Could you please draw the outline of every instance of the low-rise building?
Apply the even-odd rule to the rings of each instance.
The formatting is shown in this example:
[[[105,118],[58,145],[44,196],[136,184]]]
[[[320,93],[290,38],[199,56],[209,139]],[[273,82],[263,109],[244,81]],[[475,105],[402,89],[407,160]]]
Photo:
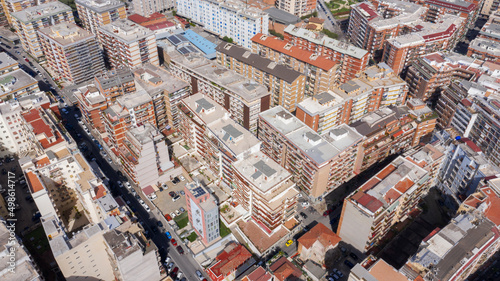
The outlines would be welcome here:
[[[15,98],[23,97],[34,94],[40,92],[37,80],[23,70],[21,69],[15,69],[17,70],[0,75],[0,99],[7,100]]]
[[[222,252],[216,257],[214,261],[206,270],[209,277],[214,281],[231,281],[233,280],[246,270],[245,264],[249,263],[254,263],[251,253],[242,245],[235,242],[231,242],[233,243],[227,245]],[[244,268],[244,270],[240,269]]]
[[[500,63],[500,42],[491,40],[486,38],[476,38],[471,41],[468,47],[467,56],[484,60],[491,61],[496,63]]]
[[[325,263],[325,256],[327,252],[335,248],[342,239],[330,229],[323,224],[319,223],[303,235],[297,240],[298,246],[297,252],[301,260],[305,261],[310,260],[322,265]]]
[[[261,56],[250,51],[242,47],[228,43],[223,42],[216,47],[217,53],[217,61],[220,65],[236,72],[250,79],[254,80],[268,88],[271,93],[270,104],[273,106],[280,105],[291,112],[295,111],[296,104],[303,101],[306,87],[306,76],[300,72]]]
[[[190,182],[185,185],[184,189],[186,198],[186,202],[189,220],[194,229],[199,237],[202,239],[203,243],[208,244],[220,237],[219,230],[219,210],[215,198],[201,185],[194,182]]]
[[[382,281],[386,280],[403,281],[420,281],[424,279],[419,279],[418,273],[412,271],[408,271],[406,268],[398,270],[386,262],[382,259],[379,259],[373,263],[357,263],[351,270],[349,274],[349,281]]]
[[[302,271],[298,268],[290,261],[285,257],[281,257],[272,264],[269,267],[270,273],[271,271],[273,275],[276,280],[280,281],[299,279],[302,277]]]

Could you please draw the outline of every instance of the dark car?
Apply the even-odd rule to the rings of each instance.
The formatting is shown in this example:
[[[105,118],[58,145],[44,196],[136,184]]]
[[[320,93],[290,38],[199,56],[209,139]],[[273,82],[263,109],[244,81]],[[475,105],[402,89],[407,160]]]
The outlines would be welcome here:
[[[172,181],[172,183],[176,184],[180,182],[181,180],[177,177],[175,177]]]
[[[172,198],[173,197],[177,195],[176,194],[174,191],[170,191],[169,194]]]
[[[184,250],[183,249],[180,245],[176,247],[176,248],[180,255],[181,253],[181,255],[184,254]]]
[[[344,264],[350,268],[353,268],[354,266],[355,265],[348,260],[346,260],[345,259]]]
[[[325,215],[325,217],[329,215],[333,210],[331,209],[326,210],[323,214],[324,217]]]
[[[349,256],[355,260],[358,260],[358,256],[356,254],[352,253],[350,253]]]
[[[300,212],[300,215],[305,219],[307,219],[307,215],[303,212]]]
[[[7,174],[7,172],[5,168],[2,169],[2,173],[3,175]]]
[[[157,221],[157,226],[161,228],[162,226],[163,228],[163,225],[161,221]]]
[[[177,273],[179,269],[177,268],[179,267],[175,267],[172,272],[172,274],[171,272],[172,276],[175,276]]]

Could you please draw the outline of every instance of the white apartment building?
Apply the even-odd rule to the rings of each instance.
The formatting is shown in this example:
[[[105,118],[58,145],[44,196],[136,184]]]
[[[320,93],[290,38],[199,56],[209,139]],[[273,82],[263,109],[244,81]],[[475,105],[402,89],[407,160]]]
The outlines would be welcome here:
[[[120,66],[124,66],[132,69],[136,67],[142,66],[142,64],[150,63],[154,65],[159,65],[155,33],[149,29],[139,25],[127,19],[119,19],[107,25],[99,27],[99,40],[103,47],[106,56],[112,68],[116,68]]]
[[[173,9],[175,5],[175,0],[132,0],[132,4],[134,9],[134,12],[145,17],[147,17],[156,12],[164,12],[164,11]]]
[[[246,48],[251,49],[251,39],[256,33],[268,34],[269,22],[269,15],[258,8],[253,7],[249,7],[243,2],[236,0],[218,0],[214,1],[198,0],[177,0],[177,14],[189,18],[194,22],[199,24],[209,31],[217,34],[221,37],[228,37],[233,39],[233,42]]]

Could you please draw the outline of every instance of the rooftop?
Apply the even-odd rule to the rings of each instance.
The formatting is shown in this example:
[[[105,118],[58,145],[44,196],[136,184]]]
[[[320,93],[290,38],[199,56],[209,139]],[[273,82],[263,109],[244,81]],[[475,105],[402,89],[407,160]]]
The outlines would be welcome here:
[[[258,69],[266,73],[268,73],[288,83],[292,83],[302,76],[303,74],[288,67],[284,65],[278,64],[271,60],[254,53],[253,53],[246,49],[230,43],[223,42],[216,47],[217,52],[219,52]]]
[[[144,125],[129,129],[126,134],[134,139],[139,143],[142,145],[144,145],[151,142],[156,142],[164,137],[154,126],[148,123],[144,124]]]
[[[107,244],[111,249],[116,257],[119,261],[137,252],[140,252],[142,256],[142,249],[137,239],[131,234],[127,232],[119,232],[116,230],[112,230],[104,233],[104,239]]]
[[[5,52],[0,52],[0,69],[2,69],[18,65],[18,62]]]
[[[116,9],[125,6],[125,3],[121,1],[117,0],[75,0],[76,5],[81,5],[89,9],[98,13],[102,13]]]
[[[196,47],[203,52],[208,59],[214,59],[216,56],[216,44],[215,44],[193,31],[189,29],[184,32],[184,37]]]
[[[17,69],[7,73],[0,76],[0,96],[6,95],[12,93],[14,93],[21,90],[33,85],[37,85],[38,81],[21,69]]]
[[[381,108],[364,116],[364,117],[350,125],[353,128],[363,136],[368,136],[375,132],[377,132],[381,130],[385,130],[385,127],[389,124],[400,119],[404,116],[408,114],[409,110],[406,106],[394,107],[396,106],[390,106],[388,107]]]
[[[138,92],[131,93],[121,96],[116,99],[118,103],[129,110],[147,103],[151,102],[152,100],[149,94],[145,91],[136,91]]]
[[[127,19],[119,19],[109,24],[99,27],[100,30],[105,33],[109,36],[114,37],[128,44],[136,42],[139,40],[144,39],[151,36],[154,36],[154,32],[149,29],[131,21]]]
[[[282,257],[276,261],[271,265],[270,265],[269,269],[279,281],[283,281],[301,277],[302,275],[302,271],[298,268],[291,262],[285,257]]]
[[[312,31],[302,28],[296,27],[293,25],[289,25],[285,28],[284,32],[307,40],[316,43],[314,44],[322,45],[335,51],[355,58],[360,59],[368,55],[368,51],[357,47],[353,45],[336,40],[328,37],[324,34],[320,33],[316,33]]]
[[[269,14],[270,21],[271,20],[278,23],[280,23],[286,25],[299,23],[301,20],[300,18],[283,10],[278,9],[275,7],[271,7],[263,11]]]
[[[70,13],[72,11],[70,7],[58,1],[53,1],[47,3],[27,8],[21,11],[17,12],[11,13],[11,16],[15,18],[24,23],[33,22],[46,18],[65,12]]]
[[[475,39],[471,41],[469,45],[469,49],[472,49],[480,52],[484,52],[494,56],[496,57],[500,56],[500,42],[497,42],[490,39],[482,38],[475,38]]]
[[[257,33],[251,40],[254,42],[272,49],[306,63],[320,68],[325,71],[329,71],[331,69],[336,65],[335,62],[327,58],[313,52],[301,49],[300,47],[289,44],[275,37],[265,35],[261,33]]]
[[[303,235],[297,240],[301,245],[307,249],[311,248],[317,240],[326,249],[330,247],[335,247],[342,239],[329,228],[323,224],[319,223],[310,230]]]
[[[225,247],[224,251],[216,257],[215,263],[207,269],[212,272],[213,272],[215,276],[227,276],[228,274],[233,272],[246,262],[246,261],[252,257],[252,254],[242,245],[238,243],[234,242]]]
[[[127,68],[117,68],[117,69],[105,71],[95,75],[95,78],[100,85],[104,89],[108,89],[116,87],[134,81],[134,76],[131,70]]]
[[[242,175],[246,178],[246,180],[259,189],[262,193],[266,193],[272,189],[285,183],[292,175],[287,170],[261,152],[259,151],[254,153],[243,159],[233,163],[233,167]]]
[[[138,82],[147,93],[151,95],[156,95],[159,91],[164,91],[169,94],[172,94],[184,88],[189,87],[188,83],[173,76],[168,72],[164,69],[154,65],[148,63],[142,65],[142,67],[134,69],[133,73],[139,78]]]
[[[80,42],[86,40],[90,38],[95,38],[95,35],[88,31],[79,27],[75,24],[71,23],[61,23],[59,24],[40,29],[41,30],[37,31],[43,34],[59,44],[65,46]]]

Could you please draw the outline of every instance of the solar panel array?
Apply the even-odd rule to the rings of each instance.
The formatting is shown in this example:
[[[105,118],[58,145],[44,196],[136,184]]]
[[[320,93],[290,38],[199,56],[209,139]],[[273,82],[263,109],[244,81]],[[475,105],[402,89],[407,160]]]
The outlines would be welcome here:
[[[205,194],[206,193],[204,189],[200,187],[196,187],[198,188],[195,188],[191,191],[195,198],[196,198]]]
[[[172,35],[168,37],[167,36],[167,41],[168,40],[175,46],[177,46],[183,43],[189,43],[189,39],[188,41],[184,36],[179,34],[174,34],[176,35]]]
[[[179,48],[178,47],[178,52],[182,54],[183,55],[185,55],[189,53],[193,53],[198,52],[195,48],[190,45],[186,46],[183,47]]]

